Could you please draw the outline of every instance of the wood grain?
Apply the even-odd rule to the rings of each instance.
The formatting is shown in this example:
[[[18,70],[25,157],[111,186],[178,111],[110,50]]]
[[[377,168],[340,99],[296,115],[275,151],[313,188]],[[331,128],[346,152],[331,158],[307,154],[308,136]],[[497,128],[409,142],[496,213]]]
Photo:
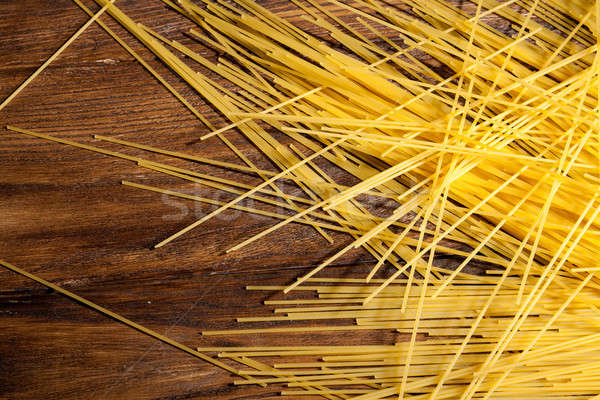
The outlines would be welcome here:
[[[81,150],[9,132],[1,128],[0,139],[0,258],[27,270],[189,346],[230,345],[278,345],[298,343],[297,335],[200,337],[200,330],[235,327],[234,317],[268,312],[261,302],[273,294],[243,291],[246,284],[286,284],[346,244],[350,238],[332,233],[336,244],[330,245],[311,228],[294,224],[278,231],[243,251],[224,255],[226,248],[274,224],[273,219],[232,212],[213,220],[164,248],[152,251],[151,246],[210,210],[185,200],[167,200],[159,195],[119,185],[122,179],[181,190],[207,196],[218,196],[214,191],[142,169],[133,164]],[[147,337],[11,273],[0,270],[0,399],[271,399],[279,396],[272,388],[232,387],[228,374]],[[9,124],[91,144],[91,135],[100,134],[233,162],[239,162],[216,138],[200,143],[195,139],[207,130],[97,25],[93,25],[0,114],[0,127]],[[0,0],[0,99],[5,98],[89,18],[69,0]],[[120,6],[137,20],[165,33],[184,30],[190,24],[165,9],[159,1],[119,0]],[[142,55],[219,127],[225,122],[106,15],[102,19]],[[316,344],[387,343],[394,339],[392,332],[339,334],[317,333],[301,337]],[[361,252],[350,252],[329,269],[334,274],[364,273],[372,260]],[[265,166],[259,152],[233,132],[229,138],[257,163]],[[187,163],[188,167],[230,177],[233,173]],[[269,7],[282,13],[289,9],[287,1],[269,1]],[[296,20],[299,13],[288,11],[287,16]],[[199,47],[208,56],[215,55]]]

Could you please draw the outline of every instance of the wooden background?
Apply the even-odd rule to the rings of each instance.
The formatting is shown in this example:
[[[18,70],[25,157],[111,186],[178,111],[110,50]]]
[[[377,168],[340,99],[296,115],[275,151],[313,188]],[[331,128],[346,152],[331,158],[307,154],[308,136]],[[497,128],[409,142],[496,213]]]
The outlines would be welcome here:
[[[291,224],[240,252],[223,255],[228,247],[272,225],[275,220],[236,213],[213,219],[166,247],[152,251],[151,246],[190,223],[211,207],[197,208],[196,203],[183,200],[168,200],[157,194],[119,185],[122,179],[214,197],[216,192],[139,168],[132,163],[14,133],[3,129],[8,124],[113,149],[119,148],[92,140],[94,133],[233,162],[239,162],[217,139],[199,143],[195,139],[207,130],[95,23],[0,114],[0,258],[16,265],[189,346],[230,345],[283,345],[309,341],[314,344],[387,343],[393,339],[392,333],[339,333],[331,334],[201,337],[200,330],[234,328],[234,316],[269,314],[262,301],[279,293],[245,292],[244,284],[287,284],[348,243],[349,238],[334,234],[335,244],[330,246],[312,228]],[[279,397],[275,388],[231,387],[232,378],[226,373],[70,301],[8,271],[0,270],[0,399],[267,399]],[[0,99],[4,99],[89,18],[71,0],[0,0]],[[118,5],[132,17],[175,39],[190,24],[163,7],[159,0],[117,0]],[[226,123],[171,74],[108,16],[101,17],[219,127]],[[364,273],[372,260],[358,251],[341,258],[327,271],[342,275]],[[233,132],[229,137],[260,165],[259,153]],[[189,164],[193,169],[233,177],[230,172]],[[285,11],[287,1],[268,1],[271,10]],[[286,16],[298,20],[299,14],[289,11]],[[85,3],[95,11],[99,9],[89,0]]]

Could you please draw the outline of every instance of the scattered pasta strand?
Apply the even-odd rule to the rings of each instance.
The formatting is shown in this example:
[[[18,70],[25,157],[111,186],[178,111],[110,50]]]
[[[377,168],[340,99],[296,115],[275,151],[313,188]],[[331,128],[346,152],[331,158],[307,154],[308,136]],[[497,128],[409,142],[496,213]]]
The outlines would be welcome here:
[[[92,17],[83,25],[64,43],[32,74],[0,104],[0,111],[4,108],[24,89],[56,59],[61,55],[64,50],[80,36],[91,25],[106,11],[109,9],[116,0],[109,0],[99,11],[92,15]]]
[[[179,343],[157,332],[138,324],[107,309],[81,297],[69,291],[6,262],[0,260],[0,265],[6,269],[16,273],[43,285],[63,295],[96,311],[120,322],[134,329],[198,358],[208,362],[213,365],[237,375],[238,373],[236,370],[223,363],[197,351],[189,347]]]

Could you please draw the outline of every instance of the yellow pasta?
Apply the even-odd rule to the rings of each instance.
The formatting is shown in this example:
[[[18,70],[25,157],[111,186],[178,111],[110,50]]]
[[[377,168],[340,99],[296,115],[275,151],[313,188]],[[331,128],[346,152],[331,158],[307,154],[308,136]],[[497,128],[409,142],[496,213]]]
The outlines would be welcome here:
[[[237,196],[233,200],[221,201],[127,181],[122,185],[209,204],[217,208],[192,224],[158,241],[155,247],[174,245],[188,232],[230,208],[276,219],[276,224],[233,245],[227,252],[239,251],[293,222],[314,228],[324,240],[333,243],[331,232],[345,233],[350,239],[292,283],[268,286],[250,285],[246,289],[283,292],[286,298],[264,301],[273,314],[241,317],[238,322],[270,325],[206,331],[204,335],[306,334],[316,332],[392,331],[405,339],[379,345],[231,347],[202,347],[197,351],[212,352],[243,369],[239,371],[200,353],[190,353],[245,378],[234,384],[276,385],[284,396],[314,395],[329,399],[589,399],[599,398],[600,313],[598,248],[600,244],[600,56],[600,1],[576,0],[474,0],[461,7],[445,0],[406,0],[399,2],[376,0],[292,0],[291,4],[304,15],[300,20],[320,31],[320,37],[251,0],[161,0],[172,11],[187,19],[192,39],[222,54],[212,60],[175,38],[162,36],[152,27],[141,25],[109,0],[95,0],[102,8],[96,15],[74,0],[92,18],[0,107],[5,106],[95,20],[205,125],[200,140],[219,139],[241,162],[237,164],[98,134],[95,139],[155,154],[162,163],[9,125],[8,130],[131,161],[151,172],[165,174]],[[105,10],[227,121],[217,128],[98,18]],[[327,266],[358,247],[374,257],[371,270],[363,276],[326,276]],[[170,165],[173,158],[252,175],[257,184]],[[234,131],[243,135],[275,168],[260,168],[227,138]],[[437,264],[445,256],[457,261],[447,269]],[[353,184],[341,183],[336,172],[352,179]],[[485,275],[471,274],[470,267],[485,269]],[[257,202],[250,207],[243,203],[247,198]],[[387,213],[376,207],[384,202]]]

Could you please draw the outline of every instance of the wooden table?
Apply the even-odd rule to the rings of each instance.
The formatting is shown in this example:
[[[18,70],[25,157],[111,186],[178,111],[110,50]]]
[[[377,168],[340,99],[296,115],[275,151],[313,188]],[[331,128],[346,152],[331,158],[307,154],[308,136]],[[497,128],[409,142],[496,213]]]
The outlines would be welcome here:
[[[137,322],[192,347],[200,345],[282,345],[299,342],[298,335],[201,337],[200,330],[236,327],[234,316],[269,314],[261,300],[280,293],[245,292],[245,284],[286,284],[347,244],[350,238],[333,234],[335,245],[330,245],[311,228],[293,224],[239,252],[223,254],[228,247],[274,224],[273,219],[234,212],[210,221],[164,248],[153,250],[151,246],[197,219],[211,207],[199,207],[192,201],[169,199],[157,194],[120,185],[122,179],[226,199],[230,198],[212,190],[144,170],[133,163],[10,132],[3,128],[8,124],[111,149],[118,147],[96,141],[90,135],[99,134],[227,161],[240,162],[218,139],[198,142],[197,137],[208,130],[95,23],[6,108],[0,114],[0,258],[23,268]],[[229,374],[148,337],[12,273],[0,269],[0,399],[267,399],[279,397],[274,388],[233,387]],[[4,99],[89,18],[71,0],[1,0],[0,5],[0,99]],[[121,7],[136,19],[166,34],[189,27],[190,23],[164,8],[159,1],[117,0]],[[218,126],[226,123],[106,15],[100,19],[109,25]],[[303,334],[302,339],[317,344],[363,343],[389,341],[390,335]],[[329,271],[344,274],[363,271],[372,260],[360,252],[352,252],[336,261]],[[228,137],[260,164],[260,153],[234,132]],[[235,176],[230,172],[187,162],[188,167],[222,176]],[[287,8],[287,1],[269,1],[271,9]]]

